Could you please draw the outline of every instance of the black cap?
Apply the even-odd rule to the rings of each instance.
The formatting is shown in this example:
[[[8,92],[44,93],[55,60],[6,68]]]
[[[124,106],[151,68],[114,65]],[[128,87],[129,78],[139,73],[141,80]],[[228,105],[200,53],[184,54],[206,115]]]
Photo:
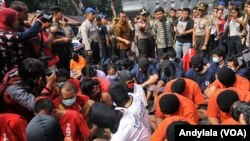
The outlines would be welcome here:
[[[128,92],[123,86],[120,82],[112,82],[110,86],[109,87],[109,92],[113,101],[114,101],[117,106],[122,107],[124,106],[129,99]]]
[[[26,129],[26,133],[27,141],[62,141],[64,138],[64,136],[59,123],[54,117],[47,115],[37,115],[31,120]]]
[[[53,6],[49,9],[52,11],[59,12],[59,11],[63,11],[63,9],[59,6]]]
[[[198,55],[193,56],[191,59],[191,65],[195,68],[199,68],[202,64],[203,66],[203,57],[202,56],[197,54]]]
[[[217,97],[217,104],[220,110],[224,112],[229,113],[230,111],[230,109],[233,103],[239,100],[239,96],[238,95],[235,91],[231,90],[225,90],[221,92]]]

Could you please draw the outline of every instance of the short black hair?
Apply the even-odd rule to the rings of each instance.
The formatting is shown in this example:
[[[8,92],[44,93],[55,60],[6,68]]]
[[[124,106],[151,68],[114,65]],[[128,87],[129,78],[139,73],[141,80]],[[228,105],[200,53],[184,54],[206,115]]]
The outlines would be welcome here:
[[[192,12],[194,10],[198,10],[198,7],[196,5],[194,8],[193,6]]]
[[[86,95],[91,96],[92,94],[93,89],[95,85],[99,85],[101,83],[99,81],[89,78],[83,78],[80,83],[81,91]]]
[[[160,12],[164,13],[164,8],[160,7],[156,8],[156,9],[154,13]]]
[[[223,57],[223,60],[226,56],[226,54],[224,50],[220,48],[216,48],[216,49],[212,51],[212,54],[218,55],[219,57]]]
[[[96,75],[96,71],[94,67],[90,65],[87,66],[82,68],[81,70],[82,76],[87,77],[95,77]]]
[[[177,10],[173,8],[172,7],[170,11],[172,11],[176,12]]]
[[[233,62],[234,67],[238,67],[239,65],[239,64],[238,60],[236,56],[232,56],[228,58],[227,61],[228,62]]]
[[[188,12],[189,15],[191,12],[190,8],[183,8],[183,10],[181,11],[185,12],[183,11]]]
[[[15,10],[20,13],[21,12],[22,12],[24,7],[28,7],[27,6],[24,2],[20,1],[12,1],[10,4],[9,8],[11,8]]]
[[[42,99],[38,100],[37,101],[35,104],[34,109],[34,113],[38,114],[41,110],[47,111],[45,112],[49,115],[51,115],[53,111],[55,108],[55,106],[52,101],[45,98],[40,98]]]

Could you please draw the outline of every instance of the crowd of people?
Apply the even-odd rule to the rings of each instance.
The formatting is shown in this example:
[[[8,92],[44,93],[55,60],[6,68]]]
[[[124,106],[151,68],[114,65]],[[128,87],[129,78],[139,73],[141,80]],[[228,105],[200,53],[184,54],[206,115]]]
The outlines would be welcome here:
[[[226,4],[223,0],[218,3],[211,13],[208,12],[209,7],[207,3],[201,2],[194,8],[172,9],[165,12],[163,7],[157,7],[152,16],[144,7],[138,11],[138,16],[133,19],[129,19],[124,11],[119,12],[119,16],[110,20],[104,13],[98,14],[94,8],[90,7],[85,9],[86,18],[76,33],[70,26],[68,19],[63,16],[63,9],[59,6],[52,6],[49,11],[38,11],[33,18],[28,18],[28,7],[23,1],[12,1],[8,7],[0,9],[0,78],[1,82],[0,87],[0,140],[9,141],[106,141],[175,141],[175,125],[249,125],[244,112],[232,112],[232,106],[239,101],[249,103],[250,99],[250,21],[250,1],[244,3],[234,0]]]

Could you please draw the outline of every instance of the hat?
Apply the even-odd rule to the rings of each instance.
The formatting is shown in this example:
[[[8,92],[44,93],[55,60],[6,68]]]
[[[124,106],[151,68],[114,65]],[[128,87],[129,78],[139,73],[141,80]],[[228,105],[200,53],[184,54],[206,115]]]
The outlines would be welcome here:
[[[176,125],[192,125],[186,121],[172,121],[174,122],[170,123],[166,130],[166,137],[168,141],[175,141],[175,134],[176,136],[175,132],[176,130],[175,129]]]
[[[140,10],[140,15],[147,14],[149,12],[145,11],[147,10],[143,8],[143,9]]]
[[[60,11],[63,11],[63,9],[59,6],[53,6],[49,9],[52,11],[58,11],[56,12]]]
[[[26,129],[26,133],[27,141],[62,141],[64,138],[64,136],[59,123],[54,117],[47,115],[37,115],[31,120]]]
[[[165,114],[172,114],[179,110],[180,104],[179,99],[173,94],[167,94],[163,96],[160,99],[159,105],[160,105],[161,112]]]
[[[239,6],[241,6],[242,2],[240,1],[234,0],[236,1],[231,1],[230,5]]]
[[[197,7],[198,7],[198,10],[203,10],[203,11],[208,9],[208,4],[203,2],[199,3]]]
[[[239,96],[238,95],[235,91],[231,90],[225,90],[221,92],[217,97],[217,104],[220,110],[227,113],[230,112],[230,109],[233,103],[239,100]]]
[[[218,72],[218,79],[224,86],[228,87],[233,86],[236,80],[236,76],[233,70],[229,68],[225,67],[221,68]]]
[[[202,64],[203,66],[203,57],[197,54],[198,55],[193,56],[191,59],[191,65],[195,68],[199,68]]]
[[[219,1],[218,4],[219,5],[225,6],[225,2],[223,1]]]
[[[128,92],[123,86],[120,82],[115,82],[115,81],[111,83],[109,87],[109,92],[112,99],[117,106],[122,107],[124,106],[129,99]]]
[[[182,94],[185,89],[186,83],[184,79],[183,78],[179,78],[173,82],[171,86],[171,92],[175,93]]]
[[[88,7],[88,9],[87,7],[85,11],[87,15],[87,13],[91,13],[95,14],[96,12],[92,7]]]

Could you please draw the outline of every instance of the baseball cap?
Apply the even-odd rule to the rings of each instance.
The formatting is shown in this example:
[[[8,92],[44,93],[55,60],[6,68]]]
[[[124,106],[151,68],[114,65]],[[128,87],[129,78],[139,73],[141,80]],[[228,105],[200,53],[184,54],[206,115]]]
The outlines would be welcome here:
[[[203,11],[208,9],[208,4],[203,2],[199,3],[197,7],[198,7],[198,10],[203,10]]]
[[[140,10],[140,15],[147,14],[149,12],[145,11],[147,10],[143,8],[143,9]]]
[[[95,14],[96,12],[93,8],[89,7],[87,8],[86,8],[85,12],[87,13],[91,13]]]
[[[219,5],[225,6],[225,2],[223,1],[219,1],[218,4]]]

